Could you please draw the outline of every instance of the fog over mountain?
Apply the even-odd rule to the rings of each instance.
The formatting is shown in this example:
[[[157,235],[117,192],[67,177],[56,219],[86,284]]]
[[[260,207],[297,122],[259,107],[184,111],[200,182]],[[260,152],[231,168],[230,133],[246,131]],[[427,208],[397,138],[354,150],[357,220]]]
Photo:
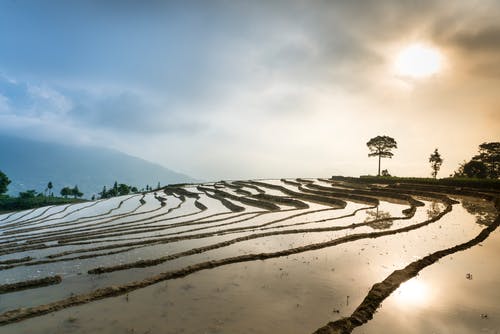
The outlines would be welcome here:
[[[62,187],[78,185],[79,189],[84,193],[84,197],[88,198],[102,190],[104,185],[109,187],[116,181],[136,186],[140,189],[148,185],[156,187],[158,181],[163,185],[171,183],[192,182],[193,178],[153,163],[114,150],[88,146],[72,146],[21,139],[13,137],[0,136],[0,168],[11,180],[8,193],[15,196],[20,191],[31,189],[39,191],[44,191],[49,181],[53,183],[53,192],[58,194]]]

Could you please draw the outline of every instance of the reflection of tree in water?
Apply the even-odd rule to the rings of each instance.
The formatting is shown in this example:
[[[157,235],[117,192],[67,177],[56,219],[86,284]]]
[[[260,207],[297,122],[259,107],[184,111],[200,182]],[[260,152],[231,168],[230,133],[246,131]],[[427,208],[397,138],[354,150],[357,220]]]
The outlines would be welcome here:
[[[476,217],[476,223],[481,225],[485,225],[487,226],[491,224],[495,219],[497,214],[495,208],[487,203],[478,201],[468,200],[463,200],[461,204],[468,212]]]
[[[428,219],[436,218],[434,217],[438,216],[441,211],[440,208],[440,204],[437,202],[433,201],[430,205],[428,211],[427,209],[427,213]]]
[[[368,222],[373,221],[373,222],[368,224],[371,228],[380,230],[387,229],[391,227],[393,223],[393,220],[389,219],[391,216],[389,212],[381,210],[379,210],[378,205],[376,209],[377,210],[372,210],[366,211],[367,217],[364,222]]]

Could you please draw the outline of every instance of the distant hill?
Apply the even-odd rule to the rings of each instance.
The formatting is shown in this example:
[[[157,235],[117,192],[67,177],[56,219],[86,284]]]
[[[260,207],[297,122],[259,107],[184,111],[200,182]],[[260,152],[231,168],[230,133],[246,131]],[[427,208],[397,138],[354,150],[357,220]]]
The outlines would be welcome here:
[[[195,182],[193,178],[139,158],[131,156],[115,150],[85,146],[69,146],[58,144],[40,142],[4,136],[0,136],[0,170],[4,172],[12,182],[9,186],[8,194],[16,195],[21,191],[32,189],[43,192],[48,182],[52,181],[54,187],[52,192],[59,194],[61,187],[78,185],[79,189],[84,193],[84,197],[88,198],[101,191],[105,184],[108,188],[116,181],[136,186],[140,189],[148,185],[154,187],[160,182],[162,186],[170,183]]]

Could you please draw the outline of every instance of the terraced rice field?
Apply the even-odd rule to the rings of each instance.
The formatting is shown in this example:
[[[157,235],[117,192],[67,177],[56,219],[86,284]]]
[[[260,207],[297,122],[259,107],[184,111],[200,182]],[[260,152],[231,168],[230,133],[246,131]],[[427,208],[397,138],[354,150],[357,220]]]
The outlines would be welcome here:
[[[374,333],[500,333],[500,239],[497,229],[500,191],[404,184],[386,185],[351,183],[327,179],[290,179],[282,180],[238,181],[169,187],[154,192],[70,205],[50,207],[0,215],[0,333]]]

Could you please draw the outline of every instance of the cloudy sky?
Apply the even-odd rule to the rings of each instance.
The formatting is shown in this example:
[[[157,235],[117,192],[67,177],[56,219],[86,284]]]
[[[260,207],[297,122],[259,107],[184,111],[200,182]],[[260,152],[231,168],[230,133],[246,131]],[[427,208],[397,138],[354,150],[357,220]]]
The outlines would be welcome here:
[[[428,157],[437,146],[445,161],[439,176],[447,176],[460,162],[475,155],[479,143],[500,140],[500,1],[486,0],[454,1],[141,1],[6,1],[0,1],[0,133],[39,140],[111,147],[201,179],[222,179],[375,174],[376,158],[368,158],[367,141],[377,135],[388,135],[397,139],[398,147],[392,160],[384,159],[382,167],[399,176],[430,176]],[[403,50],[416,45],[423,46],[439,56],[439,68],[430,75],[415,76],[396,70]]]

